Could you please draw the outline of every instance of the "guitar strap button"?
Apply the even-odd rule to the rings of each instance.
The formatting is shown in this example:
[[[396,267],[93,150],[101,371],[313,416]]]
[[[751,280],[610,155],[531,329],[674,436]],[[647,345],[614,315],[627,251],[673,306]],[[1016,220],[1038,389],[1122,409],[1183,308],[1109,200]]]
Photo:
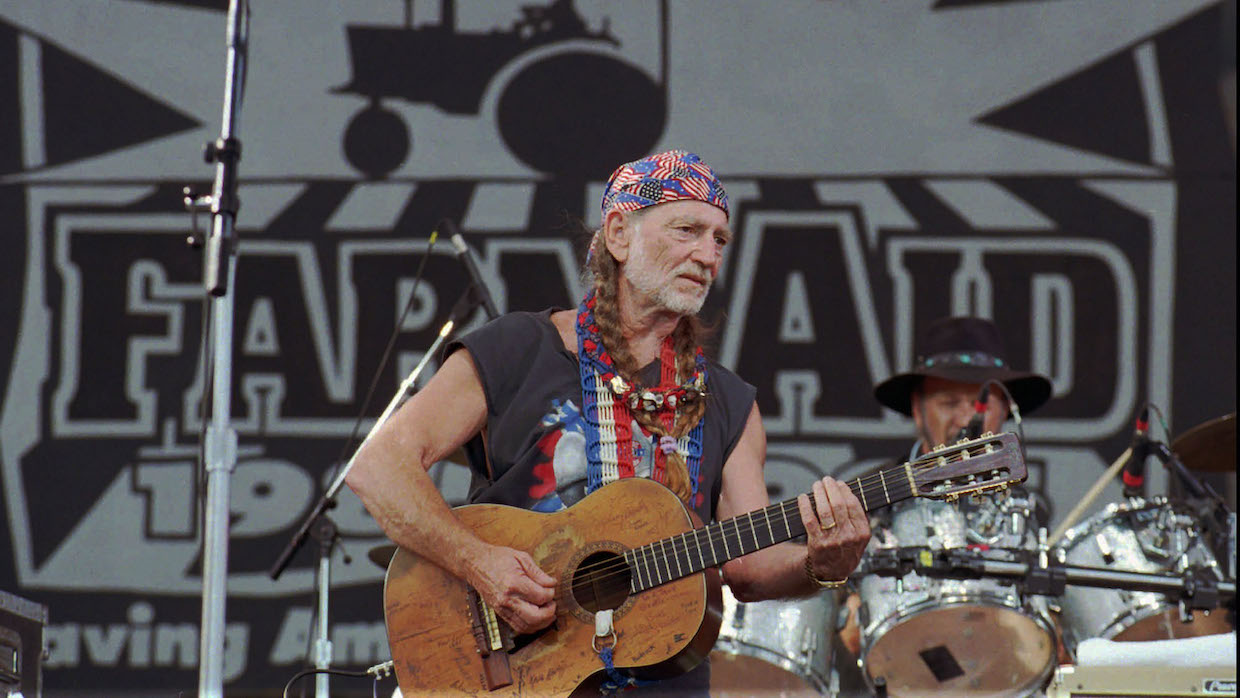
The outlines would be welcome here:
[[[595,635],[592,639],[592,647],[596,653],[600,653],[606,646],[602,648],[599,647],[599,638],[610,638],[610,648],[614,648],[617,643],[617,637],[612,623],[613,619],[613,608],[596,612],[595,617]]]

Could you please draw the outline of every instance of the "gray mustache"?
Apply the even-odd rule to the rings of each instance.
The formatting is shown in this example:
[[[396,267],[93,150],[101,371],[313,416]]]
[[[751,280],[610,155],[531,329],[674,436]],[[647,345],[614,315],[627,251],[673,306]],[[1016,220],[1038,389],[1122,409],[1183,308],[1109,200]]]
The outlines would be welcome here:
[[[714,278],[712,273],[706,268],[701,265],[694,262],[687,262],[674,269],[673,273],[677,275],[684,274],[690,274],[704,278],[708,286],[713,282]]]

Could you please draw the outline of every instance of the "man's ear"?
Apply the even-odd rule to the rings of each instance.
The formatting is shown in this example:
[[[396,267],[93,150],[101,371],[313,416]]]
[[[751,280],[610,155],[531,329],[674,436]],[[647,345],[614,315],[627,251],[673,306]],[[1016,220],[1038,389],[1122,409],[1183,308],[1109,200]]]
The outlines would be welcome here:
[[[617,209],[612,209],[607,215],[603,225],[603,240],[608,250],[619,264],[626,262],[630,245],[631,245],[635,226],[635,218]]]

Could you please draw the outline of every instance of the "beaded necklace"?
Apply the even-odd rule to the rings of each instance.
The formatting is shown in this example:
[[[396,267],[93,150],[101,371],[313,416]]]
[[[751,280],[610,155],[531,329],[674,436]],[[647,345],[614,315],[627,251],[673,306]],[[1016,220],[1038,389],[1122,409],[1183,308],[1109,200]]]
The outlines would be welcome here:
[[[675,427],[677,406],[705,398],[706,373],[704,356],[699,346],[696,353],[694,373],[683,383],[676,385],[676,359],[671,336],[664,341],[661,351],[660,385],[652,389],[630,383],[618,375],[613,360],[604,347],[594,314],[597,299],[592,290],[579,305],[576,326],[585,428],[587,465],[587,493],[613,481],[634,475],[633,440],[631,411],[656,412],[664,432],[655,449],[652,479],[667,485],[667,457],[676,452],[686,462],[691,488],[690,504],[696,504],[702,451],[703,419],[699,419],[686,435],[677,438],[671,435]]]

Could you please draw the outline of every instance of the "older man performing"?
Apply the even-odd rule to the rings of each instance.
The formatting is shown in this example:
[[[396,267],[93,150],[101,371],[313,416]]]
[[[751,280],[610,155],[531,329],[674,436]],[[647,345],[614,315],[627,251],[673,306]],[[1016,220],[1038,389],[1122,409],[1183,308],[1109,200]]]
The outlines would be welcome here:
[[[556,602],[556,581],[525,551],[487,543],[462,524],[435,488],[425,470],[470,439],[482,438],[487,463],[475,464],[470,501],[505,504],[538,511],[556,511],[575,504],[587,494],[625,477],[646,477],[665,485],[704,521],[722,520],[768,506],[764,477],[765,437],[753,387],[702,354],[697,317],[731,236],[727,195],[712,169],[692,152],[668,151],[623,165],[612,174],[602,199],[602,223],[591,239],[586,265],[593,285],[578,309],[506,314],[452,345],[436,376],[372,437],[358,455],[347,481],[393,541],[470,585],[514,632],[529,634],[547,627],[568,611]],[[862,506],[846,485],[826,476],[797,501],[807,544],[781,543],[724,563],[721,572],[737,598],[744,601],[807,595],[842,583],[856,566],[869,538],[869,524]],[[710,665],[704,663],[689,673],[640,689],[664,693],[707,695]]]

